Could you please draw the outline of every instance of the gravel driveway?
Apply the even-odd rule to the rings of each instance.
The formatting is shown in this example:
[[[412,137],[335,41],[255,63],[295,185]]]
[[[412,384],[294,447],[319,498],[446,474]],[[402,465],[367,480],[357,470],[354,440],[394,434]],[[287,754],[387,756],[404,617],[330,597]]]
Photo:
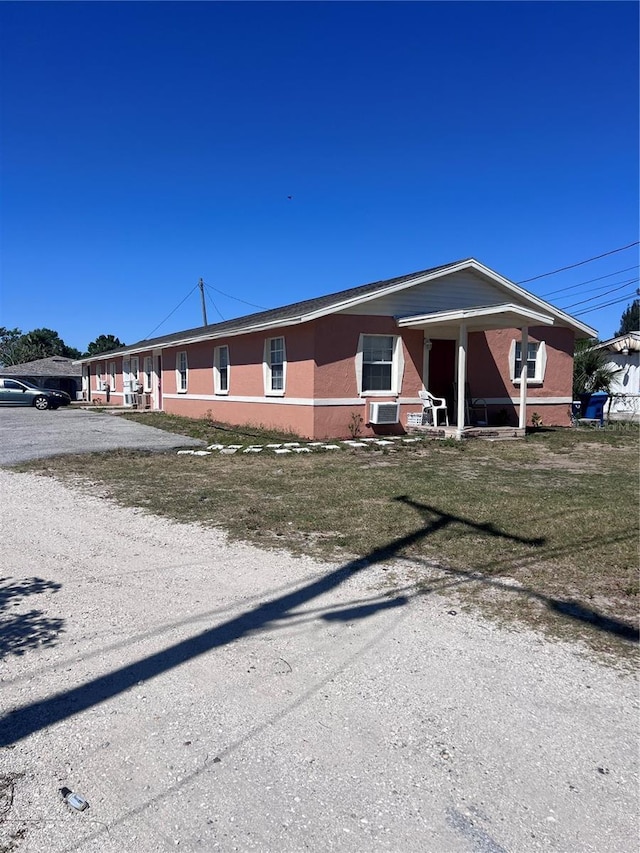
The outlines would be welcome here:
[[[56,455],[122,449],[155,450],[165,450],[177,447],[203,446],[203,442],[146,426],[109,414],[74,408],[61,408],[55,411],[47,410],[42,412],[30,407],[0,408],[0,466],[8,466],[33,459],[44,458]]]
[[[46,478],[0,470],[3,503],[0,555],[4,578],[0,588],[1,615],[0,848],[15,833],[19,851],[117,853],[157,853],[161,851],[314,851],[419,853],[526,853],[530,851],[631,851],[637,848],[637,690],[631,674],[593,661],[567,644],[548,642],[533,632],[506,630],[460,610],[454,597],[414,596],[411,587],[402,589],[403,566],[394,566],[401,586],[385,596],[385,568],[357,563],[339,567],[229,543],[217,532],[162,520]],[[57,798],[64,785],[88,798],[90,809],[74,813]]]

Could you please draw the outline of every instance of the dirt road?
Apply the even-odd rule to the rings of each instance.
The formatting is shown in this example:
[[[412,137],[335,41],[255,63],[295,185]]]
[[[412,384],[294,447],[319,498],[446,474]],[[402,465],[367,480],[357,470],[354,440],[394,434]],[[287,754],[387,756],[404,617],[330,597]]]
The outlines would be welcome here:
[[[220,533],[162,520],[37,476],[0,471],[2,510],[0,613],[1,618],[0,851],[13,837],[18,851],[133,853],[168,851],[414,851],[490,853],[540,851],[633,851],[637,841],[637,689],[632,676],[530,632],[506,631],[459,608],[454,597],[416,596],[410,586],[388,593],[385,568],[358,563],[337,566],[227,543]],[[59,801],[58,789],[65,786],[85,796],[91,807],[74,813]]]

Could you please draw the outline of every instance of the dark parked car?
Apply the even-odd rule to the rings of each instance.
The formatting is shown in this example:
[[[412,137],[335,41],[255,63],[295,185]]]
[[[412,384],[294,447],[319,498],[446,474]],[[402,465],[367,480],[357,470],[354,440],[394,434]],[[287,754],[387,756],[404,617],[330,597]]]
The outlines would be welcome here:
[[[33,406],[39,410],[56,409],[62,405],[69,405],[71,401],[70,395],[62,391],[39,387],[23,380],[6,377],[0,377],[0,406]]]

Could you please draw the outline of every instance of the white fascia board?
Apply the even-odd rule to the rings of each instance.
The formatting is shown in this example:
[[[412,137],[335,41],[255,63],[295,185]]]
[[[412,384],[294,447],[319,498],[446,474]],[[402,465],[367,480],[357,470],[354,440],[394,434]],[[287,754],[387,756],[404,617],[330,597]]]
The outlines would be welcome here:
[[[479,308],[461,309],[432,313],[424,315],[400,318],[396,320],[398,327],[410,327],[417,324],[440,323],[458,323],[477,318],[494,316],[500,314],[512,313],[534,323],[542,325],[554,325],[554,317],[509,303],[496,306],[488,306]]]
[[[595,337],[597,332],[549,303],[535,296],[474,259],[470,259],[449,266],[427,274],[418,275],[411,279],[381,289],[369,294],[354,297],[331,305],[310,313],[301,318],[301,321],[307,321],[338,312],[358,305],[367,303],[391,294],[468,269],[474,270],[503,288],[556,317],[564,323],[578,330],[589,337]]]
[[[583,323],[551,304],[535,296],[528,291],[497,273],[474,259],[466,265],[474,269],[503,287],[531,303],[550,312],[561,320],[566,324],[582,332],[588,337],[597,337],[597,331]]]
[[[614,347],[618,344],[625,342],[630,338],[630,342],[640,343],[640,332],[631,331],[619,336],[606,340],[590,348],[594,350],[605,349],[610,347]]]
[[[258,332],[270,330],[298,324],[302,322],[306,321],[307,317],[299,316],[282,320],[277,320],[231,330],[209,333],[156,345],[156,348],[161,348],[163,349],[211,340],[215,340],[233,337]]]
[[[299,317],[285,319],[232,330],[206,333],[159,343],[152,341],[145,345],[128,347],[124,350],[112,352],[113,357],[122,356],[129,356],[133,354],[153,353],[153,351],[164,350],[183,346],[210,340],[216,340],[293,325],[303,322],[305,318]],[[79,364],[103,360],[105,354],[101,354],[76,362]]]
[[[299,317],[278,320],[246,327],[242,327],[234,330],[225,330],[218,332],[211,332],[185,338],[176,339],[162,343],[151,343],[146,347],[128,348],[128,354],[148,351],[169,349],[206,341],[221,340],[247,334],[275,329],[298,324],[307,318]]]
[[[90,356],[73,363],[82,365],[102,361],[110,361],[116,358],[124,356],[125,357],[151,351],[151,347],[129,347],[125,350],[119,350],[110,352],[100,353],[93,356]]]

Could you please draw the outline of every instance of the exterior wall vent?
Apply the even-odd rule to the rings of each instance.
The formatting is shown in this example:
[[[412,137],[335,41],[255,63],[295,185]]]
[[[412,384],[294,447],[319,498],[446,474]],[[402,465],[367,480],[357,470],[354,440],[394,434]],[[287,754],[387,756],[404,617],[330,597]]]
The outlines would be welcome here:
[[[371,424],[396,424],[399,420],[399,404],[390,402],[370,402],[370,418],[369,420]]]

